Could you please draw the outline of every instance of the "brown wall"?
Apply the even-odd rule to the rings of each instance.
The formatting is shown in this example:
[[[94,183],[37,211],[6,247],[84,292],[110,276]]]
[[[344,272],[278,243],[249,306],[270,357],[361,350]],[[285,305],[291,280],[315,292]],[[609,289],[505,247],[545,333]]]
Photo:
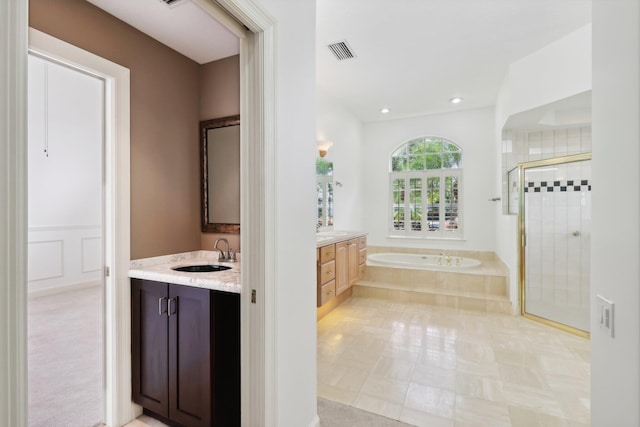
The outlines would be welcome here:
[[[206,120],[240,114],[240,79],[239,56],[238,55],[201,65],[200,84],[201,91],[200,106],[200,120]],[[216,239],[222,237],[227,238],[232,248],[236,251],[240,250],[240,234],[201,233],[201,249],[211,250]]]
[[[198,124],[200,115],[199,94],[199,65],[83,0],[30,0],[29,17],[30,26],[117,63],[130,69],[131,89],[131,259],[196,250],[201,247]]]

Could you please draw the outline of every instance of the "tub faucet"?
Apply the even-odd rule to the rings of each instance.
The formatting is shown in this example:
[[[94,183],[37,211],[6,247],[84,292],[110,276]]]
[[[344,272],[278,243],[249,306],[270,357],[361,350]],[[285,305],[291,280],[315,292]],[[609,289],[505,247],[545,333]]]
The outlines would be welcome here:
[[[451,265],[451,257],[448,255],[443,251],[439,253],[445,260],[447,264],[447,265]]]
[[[232,254],[230,249],[228,240],[225,238],[219,238],[215,241],[213,249],[220,252],[218,259],[218,261],[223,262],[236,262],[235,255],[236,254]],[[224,242],[226,246],[226,252],[217,247],[220,241]]]

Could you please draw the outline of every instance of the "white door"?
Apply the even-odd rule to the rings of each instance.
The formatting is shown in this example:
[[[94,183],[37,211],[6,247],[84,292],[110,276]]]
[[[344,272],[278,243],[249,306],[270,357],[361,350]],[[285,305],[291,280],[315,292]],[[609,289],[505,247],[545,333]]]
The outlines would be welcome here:
[[[29,426],[92,426],[104,422],[104,218],[104,165],[105,85],[104,80],[72,68],[30,54],[29,59],[28,102],[28,342]]]

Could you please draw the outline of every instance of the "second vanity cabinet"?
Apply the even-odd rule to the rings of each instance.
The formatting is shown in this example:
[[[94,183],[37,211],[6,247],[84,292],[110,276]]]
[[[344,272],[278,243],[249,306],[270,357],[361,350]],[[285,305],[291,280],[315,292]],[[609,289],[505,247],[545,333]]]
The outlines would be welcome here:
[[[362,236],[322,246],[317,249],[317,282],[318,294],[317,307],[320,307],[332,300],[333,298],[342,294],[358,281],[364,272],[366,265],[366,236]]]
[[[186,427],[229,426],[240,426],[240,339],[239,294],[132,278],[132,372],[133,400],[144,407],[145,411],[171,425]]]

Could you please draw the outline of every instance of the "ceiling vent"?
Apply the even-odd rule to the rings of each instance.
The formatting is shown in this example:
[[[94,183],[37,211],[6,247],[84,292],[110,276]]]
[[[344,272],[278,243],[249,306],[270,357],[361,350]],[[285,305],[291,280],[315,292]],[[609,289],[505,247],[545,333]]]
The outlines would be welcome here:
[[[178,6],[179,4],[183,4],[187,2],[187,0],[159,0],[164,3],[171,8]]]
[[[331,44],[329,44],[328,47],[334,55],[336,59],[340,61],[356,57],[353,51],[347,42],[348,41],[341,41]]]

